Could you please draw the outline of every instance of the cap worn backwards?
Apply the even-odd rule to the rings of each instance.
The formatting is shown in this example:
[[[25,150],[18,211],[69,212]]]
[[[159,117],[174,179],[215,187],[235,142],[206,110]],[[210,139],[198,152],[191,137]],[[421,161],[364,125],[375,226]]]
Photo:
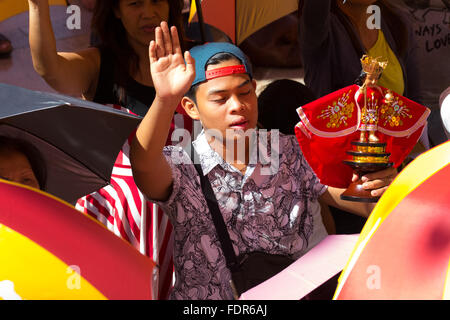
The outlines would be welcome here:
[[[190,50],[190,54],[195,60],[195,69],[196,75],[192,85],[193,86],[199,83],[215,78],[232,74],[247,73],[252,79],[252,72],[250,63],[244,53],[236,46],[232,44],[224,42],[213,42],[194,47]],[[233,66],[206,71],[206,64],[210,58],[219,53],[227,53],[231,54],[241,61],[242,65]]]

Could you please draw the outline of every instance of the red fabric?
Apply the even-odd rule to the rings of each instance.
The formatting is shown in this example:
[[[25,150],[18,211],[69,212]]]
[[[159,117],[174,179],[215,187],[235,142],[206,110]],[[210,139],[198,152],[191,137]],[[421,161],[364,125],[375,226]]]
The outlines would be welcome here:
[[[41,193],[22,187],[2,182],[0,182],[0,193],[2,200],[0,204],[0,223],[23,235],[55,256],[68,265],[76,264],[80,269],[82,276],[88,281],[108,299],[151,299],[152,295],[151,286],[152,273],[154,262],[131,249],[129,245],[106,230],[102,226],[83,215],[79,214],[69,205]]]
[[[345,152],[352,149],[351,142],[360,140],[361,112],[358,106],[364,106],[362,95],[355,99],[355,95],[360,88],[356,85],[352,85],[325,96],[298,109],[301,120],[295,128],[295,133],[305,158],[322,183],[333,187],[346,188],[351,183],[352,169],[341,161],[349,157]],[[401,164],[417,142],[425,125],[429,110],[425,107],[397,94],[393,93],[395,102],[389,108],[386,104],[384,99],[387,89],[380,87],[382,94],[376,89],[369,88],[367,92],[368,96],[375,95],[379,103],[378,113],[385,112],[380,117],[376,134],[380,141],[387,143],[386,150],[390,154],[390,160],[396,168]],[[397,127],[392,119],[396,119],[400,122]],[[393,112],[396,107],[397,113]]]
[[[368,241],[344,283],[338,299],[343,300],[353,299],[364,300],[387,300],[398,299],[403,300],[442,299],[445,282],[449,265],[450,247],[450,220],[448,216],[448,209],[450,205],[450,193],[447,182],[450,178],[450,166],[446,166],[432,175],[404,198],[388,215]],[[372,275],[368,270],[375,265],[380,272],[380,288],[374,288],[367,285]]]
[[[346,136],[332,139],[328,138],[323,138],[316,135],[312,135],[311,138],[306,137],[302,131],[296,126],[295,132],[304,156],[308,163],[319,179],[322,184],[339,188],[346,188],[351,181],[352,175],[352,169],[342,162],[347,156],[344,151],[350,148],[350,141],[357,139],[359,135],[355,133],[351,136]]]

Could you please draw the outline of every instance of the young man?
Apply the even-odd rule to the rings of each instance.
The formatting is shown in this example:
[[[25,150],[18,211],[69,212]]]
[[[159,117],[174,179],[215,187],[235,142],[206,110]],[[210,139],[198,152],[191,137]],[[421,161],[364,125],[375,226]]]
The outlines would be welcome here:
[[[255,92],[256,82],[252,79],[251,68],[244,54],[235,46],[225,43],[212,43],[194,48],[182,55],[176,29],[163,22],[156,30],[155,40],[150,43],[151,72],[156,91],[156,98],[137,131],[131,149],[131,162],[136,183],[146,196],[159,204],[170,218],[175,231],[174,254],[176,280],[171,299],[233,299],[233,294],[229,282],[231,278],[200,184],[200,178],[188,154],[180,147],[164,147],[173,114],[180,100],[185,110],[193,119],[200,120],[204,129],[194,143],[203,172],[210,181],[235,250],[236,255],[254,251],[288,255],[297,258],[306,252],[315,243],[315,235],[321,222],[317,198],[321,198],[325,202],[365,216],[371,212],[370,205],[346,202],[339,199],[342,190],[321,185],[304,159],[295,137],[280,135],[278,141],[272,139],[273,132],[268,136],[278,149],[271,147],[266,154],[254,161],[256,149],[248,141],[251,135],[247,134],[256,127],[258,106]],[[383,193],[396,174],[395,169],[389,169],[367,177],[367,187],[377,194]],[[276,170],[268,170],[269,157],[277,163]],[[239,157],[239,146],[245,146],[243,156]]]

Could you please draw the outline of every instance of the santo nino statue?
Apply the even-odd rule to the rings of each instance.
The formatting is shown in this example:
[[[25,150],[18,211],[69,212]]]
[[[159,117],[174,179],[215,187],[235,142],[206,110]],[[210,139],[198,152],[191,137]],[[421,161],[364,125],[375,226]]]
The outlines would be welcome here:
[[[387,154],[394,167],[398,167],[412,150],[420,137],[431,110],[413,101],[377,84],[378,80],[388,62],[365,55],[361,60],[362,69],[365,75],[365,79],[361,85],[354,84],[322,97],[297,109],[301,121],[295,127],[296,136],[306,160],[319,178],[322,183],[334,187],[347,188],[352,181],[353,169],[343,162],[349,160],[349,150],[356,144],[368,146],[376,146],[383,145],[382,151]],[[361,156],[355,155],[352,160],[356,162],[373,162],[374,157]],[[377,161],[388,161],[381,158]]]

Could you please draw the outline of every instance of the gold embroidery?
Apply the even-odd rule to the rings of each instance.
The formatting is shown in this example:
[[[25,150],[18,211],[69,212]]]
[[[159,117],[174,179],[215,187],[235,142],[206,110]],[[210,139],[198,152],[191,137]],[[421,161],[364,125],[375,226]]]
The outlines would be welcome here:
[[[410,110],[399,97],[395,97],[391,103],[383,104],[381,108],[381,120],[384,120],[384,127],[389,123],[389,127],[396,127],[404,125],[402,119],[407,118],[412,118],[412,115],[410,114]]]
[[[361,115],[363,127],[374,126],[378,125],[378,98],[377,100],[373,91],[367,101],[367,108],[362,108],[361,113]]]
[[[325,119],[329,118],[329,122],[326,125],[327,128],[339,128],[341,125],[348,126],[347,119],[352,117],[355,106],[353,102],[348,103],[350,95],[352,91],[351,89],[348,93],[346,93],[336,101],[334,101],[332,105],[327,106],[326,110],[322,110],[321,114],[316,118],[321,119]]]

